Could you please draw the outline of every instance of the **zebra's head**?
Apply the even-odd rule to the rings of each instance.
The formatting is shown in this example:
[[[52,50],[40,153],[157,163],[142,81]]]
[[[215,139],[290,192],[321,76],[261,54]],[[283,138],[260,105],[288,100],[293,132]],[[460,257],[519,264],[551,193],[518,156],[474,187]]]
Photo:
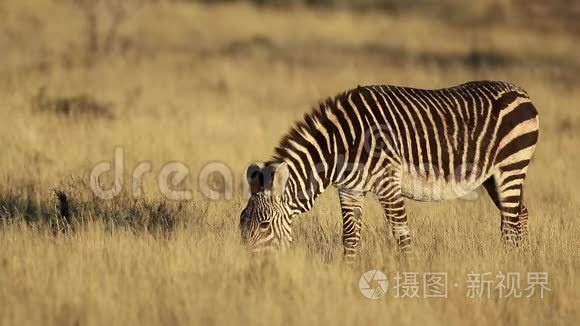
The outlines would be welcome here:
[[[246,171],[246,177],[247,185],[251,195],[245,208],[242,212],[240,218],[240,229],[242,239],[253,253],[275,249],[285,249],[292,241],[290,225],[291,221],[290,210],[288,206],[288,196],[284,192],[289,176],[289,171],[286,163],[254,163],[249,165]]]

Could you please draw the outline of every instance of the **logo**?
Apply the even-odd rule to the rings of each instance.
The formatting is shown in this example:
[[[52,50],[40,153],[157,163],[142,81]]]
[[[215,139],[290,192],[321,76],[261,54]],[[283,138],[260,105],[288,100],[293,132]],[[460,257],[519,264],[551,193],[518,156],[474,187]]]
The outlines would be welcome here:
[[[362,294],[366,297],[370,299],[378,299],[384,296],[387,292],[389,283],[387,277],[383,272],[376,270],[369,270],[363,274],[359,280],[359,288]]]

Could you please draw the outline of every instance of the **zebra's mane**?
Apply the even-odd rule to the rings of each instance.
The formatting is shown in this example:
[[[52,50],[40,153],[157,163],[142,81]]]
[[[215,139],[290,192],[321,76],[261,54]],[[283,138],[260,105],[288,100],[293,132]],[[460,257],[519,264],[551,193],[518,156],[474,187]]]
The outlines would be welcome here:
[[[293,126],[281,139],[275,148],[274,153],[269,162],[280,162],[289,156],[287,149],[294,147],[291,143],[297,143],[301,145],[308,145],[309,143],[304,139],[302,135],[308,134],[315,138],[319,131],[318,125],[327,118],[326,112],[335,112],[338,110],[337,106],[339,102],[347,98],[347,96],[358,88],[352,89],[340,93],[334,97],[328,97],[317,104],[309,112],[305,113],[302,119],[295,122]]]

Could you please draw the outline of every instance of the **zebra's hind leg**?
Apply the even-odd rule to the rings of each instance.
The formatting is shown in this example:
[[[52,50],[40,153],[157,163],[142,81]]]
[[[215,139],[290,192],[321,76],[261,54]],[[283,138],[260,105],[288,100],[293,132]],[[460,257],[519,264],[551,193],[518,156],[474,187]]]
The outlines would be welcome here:
[[[392,227],[392,232],[400,250],[404,254],[409,254],[412,250],[411,236],[406,214],[404,198],[403,198],[400,181],[396,176],[388,177],[384,185],[382,185],[376,193],[379,201],[385,213],[385,217]]]
[[[339,198],[342,212],[343,226],[344,261],[347,263],[352,263],[356,257],[357,252],[361,237],[360,234],[361,222],[363,210],[364,198],[364,193],[356,191],[344,189],[338,189]]]
[[[509,243],[518,246],[523,236],[527,236],[527,229],[528,211],[523,202],[523,188],[525,177],[525,169],[513,172],[513,169],[506,174],[506,170],[502,170],[486,181],[484,185],[495,204],[500,210],[501,214],[501,224],[500,228],[504,239]]]
[[[527,240],[528,238],[528,209],[522,202],[519,214],[519,223],[521,234],[521,236],[523,240]]]

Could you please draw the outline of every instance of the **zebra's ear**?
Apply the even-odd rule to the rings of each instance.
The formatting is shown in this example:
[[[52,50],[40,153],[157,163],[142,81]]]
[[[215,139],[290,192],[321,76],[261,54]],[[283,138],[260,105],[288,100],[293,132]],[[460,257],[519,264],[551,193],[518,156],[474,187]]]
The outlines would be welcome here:
[[[273,196],[279,196],[283,193],[287,183],[289,176],[289,169],[287,163],[283,162],[277,165],[273,168],[272,185],[271,190]]]
[[[249,190],[250,194],[253,195],[258,192],[263,188],[263,181],[262,170],[264,166],[264,162],[254,162],[249,164],[246,170],[246,180],[247,184],[246,185]]]

